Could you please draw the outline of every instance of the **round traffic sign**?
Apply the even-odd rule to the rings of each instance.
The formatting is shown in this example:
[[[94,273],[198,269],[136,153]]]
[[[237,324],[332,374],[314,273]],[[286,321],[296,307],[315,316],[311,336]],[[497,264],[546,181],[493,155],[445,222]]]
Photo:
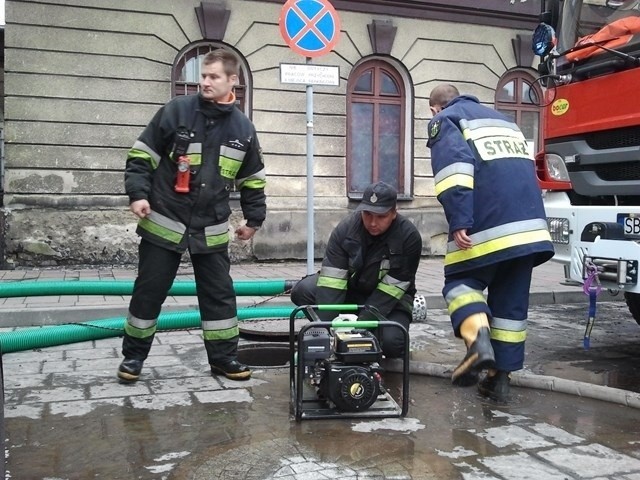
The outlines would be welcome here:
[[[328,0],[289,0],[283,5],[279,21],[280,33],[287,44],[294,52],[307,57],[317,57],[328,53],[334,48],[338,41],[340,30],[340,22],[336,11]]]

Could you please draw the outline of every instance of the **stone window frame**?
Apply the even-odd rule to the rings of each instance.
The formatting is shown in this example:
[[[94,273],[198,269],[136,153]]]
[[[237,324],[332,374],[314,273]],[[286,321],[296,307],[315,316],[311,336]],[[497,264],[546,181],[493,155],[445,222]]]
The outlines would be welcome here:
[[[413,91],[411,87],[411,79],[401,63],[397,62],[391,57],[373,55],[363,59],[351,70],[347,84],[346,105],[347,122],[346,131],[346,180],[347,196],[353,200],[361,200],[364,187],[358,188],[353,185],[352,170],[352,147],[354,143],[354,133],[352,113],[351,107],[353,103],[370,103],[374,105],[374,129],[380,118],[378,114],[380,105],[400,105],[399,131],[400,135],[398,150],[398,174],[395,186],[398,190],[398,198],[408,200],[412,199],[413,177]],[[368,71],[373,71],[376,80],[375,74],[386,73],[394,80],[399,89],[399,96],[380,94],[378,89],[367,94],[354,92],[355,85],[362,75]],[[379,166],[376,162],[372,162],[371,169],[372,176],[370,180],[374,182],[381,179]],[[379,138],[373,138],[372,159],[376,157],[379,146],[378,142]]]
[[[196,60],[194,65],[197,72],[196,78],[183,79],[182,72],[187,62],[200,58],[210,51],[222,48],[230,51],[235,54],[239,61],[239,69],[238,82],[234,88],[234,92],[236,96],[236,101],[240,109],[250,118],[252,118],[251,97],[251,78],[246,60],[237,52],[222,42],[202,41],[198,41],[190,44],[183,48],[174,61],[172,69],[172,73],[171,94],[172,98],[178,96],[191,94],[199,92],[199,74],[201,62]]]
[[[524,127],[523,122],[523,114],[529,113],[533,113],[537,114],[537,135],[535,138],[534,154],[540,149],[543,144],[543,135],[542,114],[540,105],[543,99],[543,92],[539,84],[536,80],[536,76],[527,69],[522,69],[518,68],[509,71],[502,75],[496,87],[494,101],[495,109],[502,112],[515,112],[515,123],[522,128]],[[502,97],[503,88],[512,83],[514,86],[513,90],[514,94],[513,98],[509,99]],[[526,83],[529,91],[535,92],[536,97],[524,98],[524,91],[523,87]]]

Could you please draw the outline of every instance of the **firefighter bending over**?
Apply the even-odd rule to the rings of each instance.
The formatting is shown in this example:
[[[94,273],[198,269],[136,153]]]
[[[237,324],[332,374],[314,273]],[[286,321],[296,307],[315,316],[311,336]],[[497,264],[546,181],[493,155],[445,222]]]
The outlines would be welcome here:
[[[481,394],[502,403],[508,401],[510,373],[523,368],[530,285],[533,268],[551,258],[553,251],[533,159],[524,136],[516,124],[500,113],[479,103],[476,97],[460,94],[455,86],[444,84],[436,87],[431,93],[429,103],[433,117],[429,124],[427,145],[430,149],[437,198],[443,206],[449,226],[449,238],[445,260],[445,282],[443,290],[455,336],[463,338],[467,349],[464,359],[453,371],[452,382],[456,385],[465,386],[477,384]],[[489,370],[479,384],[479,372]]]

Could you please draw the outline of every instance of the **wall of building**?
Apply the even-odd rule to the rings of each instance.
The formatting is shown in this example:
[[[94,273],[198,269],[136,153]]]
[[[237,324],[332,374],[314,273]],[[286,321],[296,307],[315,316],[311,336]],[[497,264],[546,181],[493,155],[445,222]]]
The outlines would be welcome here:
[[[126,264],[137,261],[135,219],[128,210],[123,188],[123,169],[127,151],[156,110],[170,98],[172,65],[181,49],[203,38],[195,11],[200,1],[142,0],[123,2],[108,0],[58,0],[54,3],[7,0],[5,36],[5,175],[4,204],[6,265]],[[314,64],[339,65],[341,80],[339,87],[314,87],[314,201],[316,257],[320,257],[331,229],[355,204],[346,197],[345,171],[346,83],[350,71],[361,59],[373,53],[367,26],[374,21],[390,21],[398,29],[390,56],[407,68],[413,85],[414,181],[413,200],[401,203],[400,212],[411,217],[423,233],[425,255],[444,254],[446,222],[435,196],[429,153],[425,145],[429,91],[440,82],[452,82],[491,105],[498,78],[515,65],[512,38],[529,30],[353,11],[339,11],[342,27],[341,39],[333,52],[314,60]],[[251,243],[236,242],[230,247],[233,260],[306,259],[306,86],[279,83],[279,63],[305,63],[284,42],[277,26],[282,3],[241,0],[227,0],[224,4],[231,13],[223,41],[244,56],[251,72],[253,116],[264,152],[268,181],[268,219]],[[236,224],[242,220],[237,212],[232,219]]]

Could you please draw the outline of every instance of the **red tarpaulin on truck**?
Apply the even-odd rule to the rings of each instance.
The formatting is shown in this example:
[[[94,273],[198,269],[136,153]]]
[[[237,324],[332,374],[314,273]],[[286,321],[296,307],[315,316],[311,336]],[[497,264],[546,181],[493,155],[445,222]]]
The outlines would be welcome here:
[[[577,42],[575,47],[579,47],[586,44],[596,43],[610,49],[619,47],[629,42],[633,35],[640,33],[640,17],[636,16],[630,16],[615,21],[605,26],[596,33],[582,37]],[[591,46],[571,52],[566,55],[567,59],[572,62],[582,60],[596,54],[604,52],[605,50],[596,46]]]

